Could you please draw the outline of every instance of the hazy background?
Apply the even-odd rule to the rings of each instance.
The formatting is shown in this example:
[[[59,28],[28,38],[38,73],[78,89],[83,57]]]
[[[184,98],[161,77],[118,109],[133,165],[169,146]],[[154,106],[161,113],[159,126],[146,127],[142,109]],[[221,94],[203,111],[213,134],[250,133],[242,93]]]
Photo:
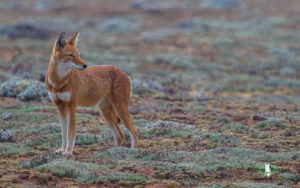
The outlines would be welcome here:
[[[89,64],[113,64],[122,68],[136,81],[147,82],[150,88],[173,94],[182,92],[197,96],[214,93],[225,92],[255,92],[272,93],[283,90],[285,94],[294,94],[298,93],[300,85],[298,68],[299,50],[299,2],[295,0],[282,1],[278,0],[250,0],[240,1],[236,0],[174,1],[158,1],[154,0],[136,1],[118,0],[104,1],[48,1],[44,0],[34,1],[27,1],[2,0],[0,6],[0,37],[1,65],[0,80],[4,81],[11,76],[28,72],[34,75],[46,72],[53,44],[60,31],[66,31],[69,37],[77,31],[80,32],[79,48],[83,59]]]

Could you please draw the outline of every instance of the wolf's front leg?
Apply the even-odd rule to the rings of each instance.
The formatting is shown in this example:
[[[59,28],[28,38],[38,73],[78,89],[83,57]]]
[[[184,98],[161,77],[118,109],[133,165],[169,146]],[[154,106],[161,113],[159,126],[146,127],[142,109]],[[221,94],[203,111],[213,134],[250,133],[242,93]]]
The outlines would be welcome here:
[[[67,145],[66,149],[63,154],[66,155],[72,155],[73,150],[75,142],[76,130],[76,106],[70,104],[68,108],[69,109],[68,124],[68,132]]]
[[[56,104],[58,109],[60,120],[61,125],[62,139],[62,144],[61,148],[56,150],[55,152],[58,153],[62,153],[66,151],[67,143],[67,138],[68,122],[68,112],[66,106],[61,101],[57,103]]]

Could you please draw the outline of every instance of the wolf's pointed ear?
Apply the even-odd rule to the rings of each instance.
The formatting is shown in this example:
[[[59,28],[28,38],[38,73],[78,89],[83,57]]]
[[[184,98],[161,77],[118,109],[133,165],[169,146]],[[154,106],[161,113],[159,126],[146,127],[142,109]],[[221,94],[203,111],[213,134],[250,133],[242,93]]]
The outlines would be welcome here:
[[[63,49],[65,47],[66,43],[65,36],[65,32],[62,32],[56,41],[56,48],[59,49]]]
[[[81,33],[77,32],[69,39],[68,43],[71,45],[73,45],[77,46],[78,39],[80,34]]]

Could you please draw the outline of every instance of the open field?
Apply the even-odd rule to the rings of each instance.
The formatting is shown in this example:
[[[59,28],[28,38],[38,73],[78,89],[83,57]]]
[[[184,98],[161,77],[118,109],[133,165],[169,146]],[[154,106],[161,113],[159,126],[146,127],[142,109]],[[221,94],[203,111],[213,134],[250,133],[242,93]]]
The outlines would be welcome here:
[[[221,2],[217,0],[152,0],[66,1],[2,0],[0,6],[0,187],[95,187],[146,187],[150,188],[175,187],[300,187],[300,34],[300,0],[225,0]],[[66,31],[68,38],[77,31],[81,31],[78,46],[82,57],[88,65],[99,65],[112,64],[121,68],[131,77],[133,88],[130,110],[140,140],[138,149],[130,149],[130,138],[125,126],[120,124],[125,136],[123,147],[115,149],[112,133],[101,117],[97,108],[77,108],[77,134],[74,155],[69,157],[59,155],[53,152],[61,146],[60,126],[56,108],[49,100],[43,81],[55,39],[61,31]],[[257,171],[265,162],[277,167],[281,170],[268,178]]]

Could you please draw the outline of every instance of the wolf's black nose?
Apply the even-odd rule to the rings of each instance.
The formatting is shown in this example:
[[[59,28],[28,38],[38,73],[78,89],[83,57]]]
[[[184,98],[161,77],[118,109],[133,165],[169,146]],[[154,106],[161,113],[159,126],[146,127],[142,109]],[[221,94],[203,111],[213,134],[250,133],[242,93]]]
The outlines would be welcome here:
[[[84,70],[88,65],[86,64],[84,64],[83,66]]]

